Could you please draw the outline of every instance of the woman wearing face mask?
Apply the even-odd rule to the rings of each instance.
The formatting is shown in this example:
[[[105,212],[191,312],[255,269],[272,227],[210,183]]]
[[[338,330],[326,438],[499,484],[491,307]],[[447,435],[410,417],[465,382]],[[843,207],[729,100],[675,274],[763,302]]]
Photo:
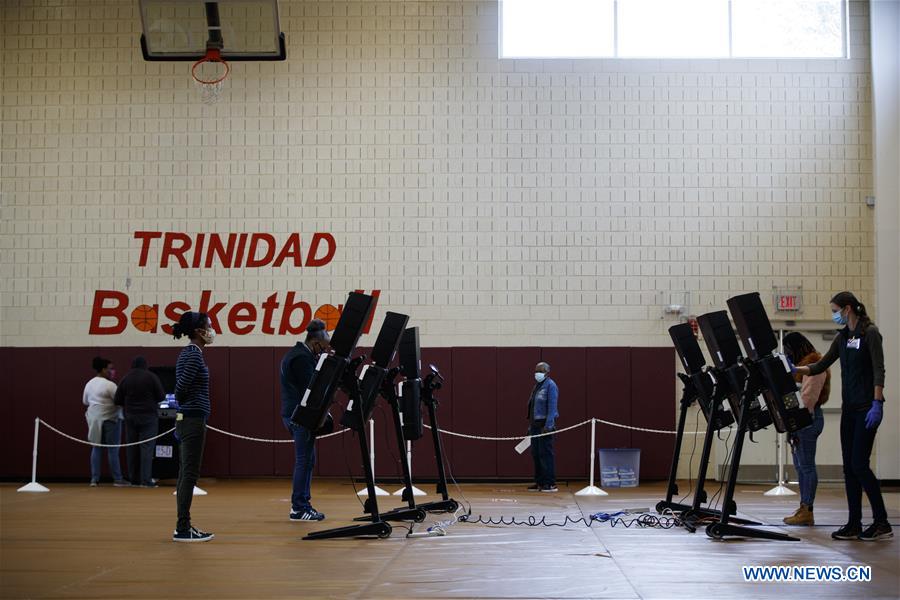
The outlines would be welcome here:
[[[176,340],[186,335],[191,342],[181,351],[176,364],[176,382],[175,395],[179,405],[176,421],[176,435],[180,442],[180,467],[176,493],[178,516],[173,542],[201,542],[213,539],[214,534],[201,531],[191,525],[190,509],[195,485],[198,479],[205,441],[206,423],[210,414],[209,371],[203,357],[203,348],[212,343],[216,335],[206,313],[184,312],[172,329]]]
[[[113,403],[117,387],[113,380],[115,376],[115,368],[110,360],[99,357],[94,357],[92,364],[96,374],[86,385],[83,392],[83,404],[87,406],[86,417],[88,425],[88,440],[93,443],[102,444],[121,444],[121,435],[122,412],[120,408]],[[116,487],[127,487],[131,484],[122,478],[119,456],[119,448],[107,448],[108,463]],[[94,446],[91,451],[91,476],[90,487],[99,486],[102,464],[103,448]]]
[[[893,537],[879,483],[868,465],[876,433],[883,416],[885,370],[881,334],[868,316],[864,305],[850,292],[844,291],[834,296],[831,301],[832,318],[835,323],[844,326],[835,337],[829,350],[821,360],[810,365],[797,367],[796,372],[802,375],[816,375],[824,372],[831,364],[840,359],[842,382],[842,408],[840,430],[845,488],[848,501],[849,516],[848,523],[832,534],[833,539],[858,539],[869,541]],[[862,493],[864,489],[872,508],[874,524],[862,531]]]
[[[830,372],[826,371],[817,375],[796,375],[797,382],[801,385],[800,394],[801,402],[813,416],[812,424],[790,435],[794,467],[798,473],[801,506],[790,516],[782,520],[789,525],[814,525],[813,506],[818,482],[815,460],[817,440],[824,427],[824,417],[821,407],[829,398],[830,390]],[[804,366],[818,362],[823,357],[815,349],[810,341],[800,333],[793,332],[786,335],[783,340],[784,353],[790,361],[800,366]]]

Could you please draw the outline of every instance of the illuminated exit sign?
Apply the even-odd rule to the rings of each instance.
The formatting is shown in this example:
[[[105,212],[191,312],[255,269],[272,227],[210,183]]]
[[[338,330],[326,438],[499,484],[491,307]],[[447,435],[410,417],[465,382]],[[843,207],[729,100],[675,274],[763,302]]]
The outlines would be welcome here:
[[[783,290],[775,293],[775,310],[779,312],[800,312],[802,305],[802,293],[798,290]]]

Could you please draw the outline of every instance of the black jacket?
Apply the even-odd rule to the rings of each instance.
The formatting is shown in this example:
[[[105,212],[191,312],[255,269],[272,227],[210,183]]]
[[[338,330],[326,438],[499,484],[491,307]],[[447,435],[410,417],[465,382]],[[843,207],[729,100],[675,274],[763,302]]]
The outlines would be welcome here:
[[[159,403],[165,400],[165,391],[158,376],[145,368],[134,368],[126,374],[117,388],[114,399],[114,404],[124,406],[125,416],[148,415],[156,415]]]

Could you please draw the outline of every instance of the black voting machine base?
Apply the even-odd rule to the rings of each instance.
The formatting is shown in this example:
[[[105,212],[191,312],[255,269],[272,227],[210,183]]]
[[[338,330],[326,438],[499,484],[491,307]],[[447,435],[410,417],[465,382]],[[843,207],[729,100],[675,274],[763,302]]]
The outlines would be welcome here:
[[[442,379],[435,366],[423,382],[418,376],[420,367],[418,328],[405,328],[410,317],[388,311],[372,351],[372,358],[357,378],[356,371],[365,360],[364,356],[349,358],[355,349],[364,326],[371,316],[374,299],[361,293],[351,293],[331,339],[333,354],[321,356],[312,380],[292,418],[294,422],[313,431],[318,430],[329,417],[329,411],[335,391],[342,390],[350,400],[341,420],[342,424],[357,433],[368,493],[363,509],[369,514],[355,519],[366,523],[313,532],[303,538],[308,540],[350,537],[389,537],[392,530],[389,521],[423,522],[427,512],[455,512],[460,505],[448,495],[443,465],[443,455],[435,413],[436,401],[434,391],[440,388]],[[439,473],[438,492],[442,494],[442,500],[416,505],[412,491],[412,484],[408,461],[401,459],[404,483],[403,499],[408,505],[382,513],[378,509],[373,470],[369,458],[365,423],[371,418],[378,395],[384,397],[391,406],[397,442],[402,458],[406,456],[406,436],[417,440],[422,434],[421,414],[418,403],[419,399],[428,406]],[[407,377],[400,385],[401,394],[394,392],[394,380],[401,371]],[[388,369],[399,346],[402,366]]]
[[[799,401],[796,384],[783,357],[774,353],[778,344],[758,292],[732,297],[726,302],[748,357],[742,356],[726,310],[699,316],[698,323],[715,366],[708,367],[690,325],[685,323],[671,327],[669,332],[687,375],[679,374],[683,387],[678,426],[666,498],[655,506],[658,512],[670,511],[680,513],[686,529],[693,532],[701,521],[715,520],[707,525],[706,532],[710,538],[743,537],[787,541],[799,540],[786,534],[749,527],[760,523],[736,517],[737,508],[734,495],[745,435],[774,424],[778,432],[794,432],[810,424],[812,418]],[[688,409],[696,399],[707,419],[707,426],[693,501],[690,506],[672,501],[678,490],[675,477]],[[719,430],[734,423],[737,427],[721,510],[701,506],[706,502],[705,479],[713,435]],[[726,411],[726,400],[731,411]],[[761,395],[765,403],[758,402]]]

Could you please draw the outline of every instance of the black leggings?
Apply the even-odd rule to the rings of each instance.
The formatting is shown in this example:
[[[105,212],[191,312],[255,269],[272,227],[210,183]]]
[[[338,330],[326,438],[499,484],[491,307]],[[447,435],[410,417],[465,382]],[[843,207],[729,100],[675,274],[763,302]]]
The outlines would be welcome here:
[[[877,429],[867,429],[865,425],[867,410],[844,410],[841,415],[840,434],[846,495],[848,501],[849,525],[862,525],[862,493],[864,489],[872,508],[874,522],[887,523],[887,515],[879,483],[869,465],[870,457]]]

